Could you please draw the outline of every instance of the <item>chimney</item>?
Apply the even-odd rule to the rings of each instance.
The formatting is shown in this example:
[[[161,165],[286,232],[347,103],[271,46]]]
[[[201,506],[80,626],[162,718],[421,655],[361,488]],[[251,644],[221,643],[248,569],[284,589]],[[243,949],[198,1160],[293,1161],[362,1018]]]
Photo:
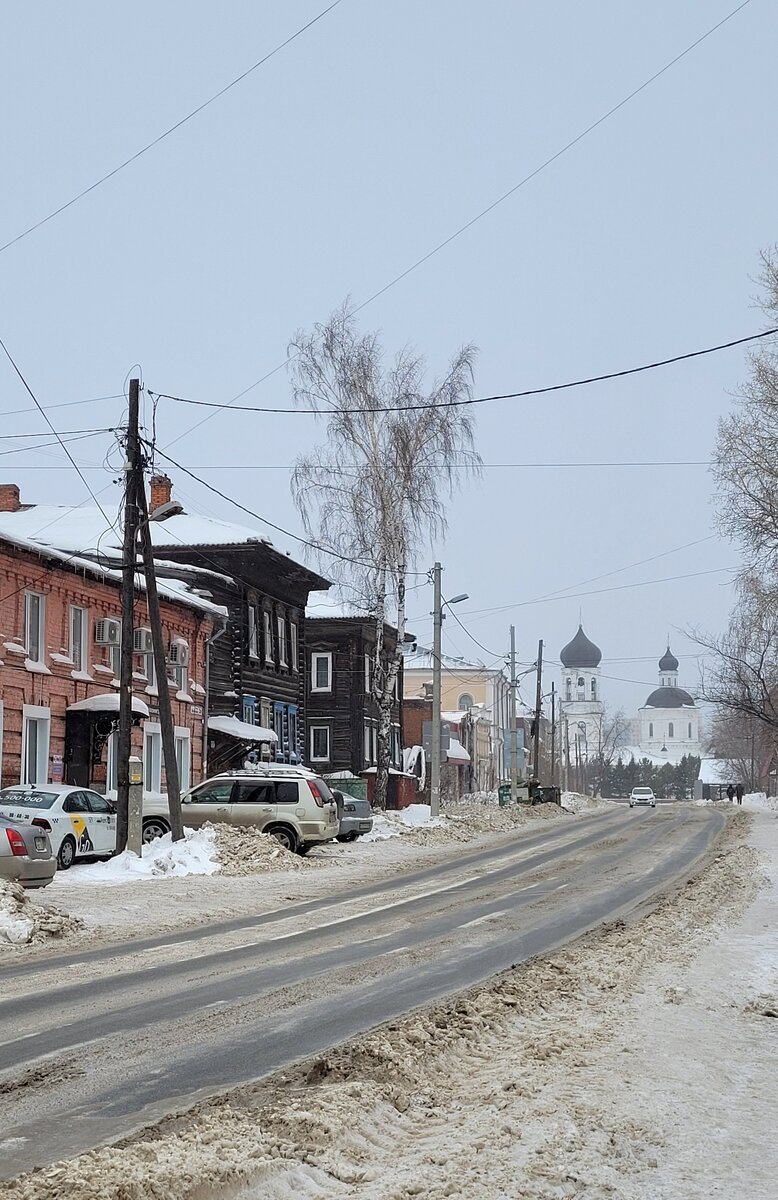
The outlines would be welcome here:
[[[19,486],[13,483],[0,484],[0,512],[18,512],[24,507],[21,503]]]
[[[166,475],[162,474],[152,476],[150,482],[151,497],[150,498],[150,513],[153,513],[164,505],[169,503],[171,499],[172,489],[172,480]]]

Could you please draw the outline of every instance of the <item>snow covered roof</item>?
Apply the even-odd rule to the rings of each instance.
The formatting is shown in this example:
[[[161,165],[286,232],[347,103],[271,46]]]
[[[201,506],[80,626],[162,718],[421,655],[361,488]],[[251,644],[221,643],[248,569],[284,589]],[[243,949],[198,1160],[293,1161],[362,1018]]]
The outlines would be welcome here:
[[[652,766],[661,766],[667,763],[678,766],[683,755],[668,750],[668,754],[658,755],[649,753],[641,749],[639,745],[627,745],[619,748],[615,751],[613,759],[614,763],[620,759],[623,763],[628,763],[631,759],[637,762],[646,759]]]
[[[420,670],[431,672],[433,668],[433,655],[432,650],[419,646],[415,652],[406,652],[404,658],[404,668],[406,673],[413,670]],[[441,669],[478,671],[499,674],[499,668],[493,670],[488,668],[481,662],[473,662],[465,659],[450,656],[443,653],[441,657]]]
[[[91,712],[119,712],[120,698],[118,692],[114,692],[87,697],[68,706],[66,711],[72,712],[76,711]],[[149,717],[149,709],[145,702],[136,696],[132,696],[132,712],[145,717]]]
[[[447,761],[459,765],[468,765],[471,761],[471,757],[469,753],[456,738],[451,737],[447,750]]]
[[[732,766],[725,761],[709,757],[701,758],[700,769],[698,775],[698,780],[703,783],[712,785],[727,784],[732,781]]]
[[[260,726],[250,724],[229,716],[211,716],[208,720],[208,728],[215,732],[220,732],[242,741],[251,741],[277,743],[278,737],[274,731]]]
[[[0,513],[0,539],[19,548],[44,556],[50,560],[89,574],[96,578],[121,584],[121,570],[103,566],[78,552],[68,553],[66,547],[56,547],[33,538],[24,536],[5,526],[5,518],[21,514]],[[160,596],[177,601],[215,616],[226,616],[226,610],[203,597],[193,594],[186,582],[158,578],[158,589]],[[145,584],[141,575],[136,584],[141,590],[145,590]]]

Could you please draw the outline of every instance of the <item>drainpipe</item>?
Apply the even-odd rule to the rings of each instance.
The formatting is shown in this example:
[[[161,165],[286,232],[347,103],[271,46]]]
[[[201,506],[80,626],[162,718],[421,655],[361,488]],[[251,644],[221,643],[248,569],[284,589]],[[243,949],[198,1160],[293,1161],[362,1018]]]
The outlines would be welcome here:
[[[208,726],[210,703],[210,656],[211,646],[225,633],[229,619],[224,616],[220,627],[213,632],[206,640],[205,645],[205,697],[203,709],[203,745],[201,770],[203,779],[208,779]]]

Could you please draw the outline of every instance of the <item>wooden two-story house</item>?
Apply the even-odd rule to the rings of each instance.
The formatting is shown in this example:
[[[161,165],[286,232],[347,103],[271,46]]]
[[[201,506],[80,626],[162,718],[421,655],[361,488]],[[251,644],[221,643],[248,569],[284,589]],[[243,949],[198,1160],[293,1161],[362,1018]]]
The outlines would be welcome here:
[[[152,479],[151,504],[151,529],[159,577],[182,580],[228,612],[226,628],[211,641],[208,677],[208,775],[241,765],[247,756],[293,764],[307,761],[304,736],[308,690],[305,685],[305,610],[310,593],[328,589],[331,582],[298,562],[251,529],[200,516],[189,516],[171,498],[171,481],[163,475]]]
[[[306,703],[306,756],[311,766],[324,774],[348,772],[356,776],[377,765],[378,708],[372,694],[372,675],[375,661],[376,631],[374,622],[365,615],[314,616],[316,609],[309,609],[306,621],[306,669],[308,688]],[[401,767],[403,681],[401,663],[392,707],[391,763],[396,768]],[[397,640],[397,630],[390,626],[384,625],[384,643],[387,653],[393,653]]]

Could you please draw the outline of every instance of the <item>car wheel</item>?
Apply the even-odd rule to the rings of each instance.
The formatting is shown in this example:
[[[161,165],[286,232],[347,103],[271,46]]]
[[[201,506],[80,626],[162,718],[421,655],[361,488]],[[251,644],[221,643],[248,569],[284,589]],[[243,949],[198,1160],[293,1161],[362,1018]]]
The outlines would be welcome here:
[[[67,870],[72,866],[76,856],[76,843],[72,837],[67,837],[62,841],[57,854],[57,860],[58,868],[62,870]]]
[[[357,839],[358,835],[357,833],[352,831],[352,832],[337,835],[337,841],[345,843],[353,841]]]
[[[149,844],[157,838],[164,836],[170,831],[169,825],[163,820],[159,818],[151,818],[143,821],[142,834],[142,840],[143,844]]]
[[[276,839],[284,848],[293,853],[299,852],[298,839],[294,830],[290,827],[285,825],[269,827],[265,832]]]

